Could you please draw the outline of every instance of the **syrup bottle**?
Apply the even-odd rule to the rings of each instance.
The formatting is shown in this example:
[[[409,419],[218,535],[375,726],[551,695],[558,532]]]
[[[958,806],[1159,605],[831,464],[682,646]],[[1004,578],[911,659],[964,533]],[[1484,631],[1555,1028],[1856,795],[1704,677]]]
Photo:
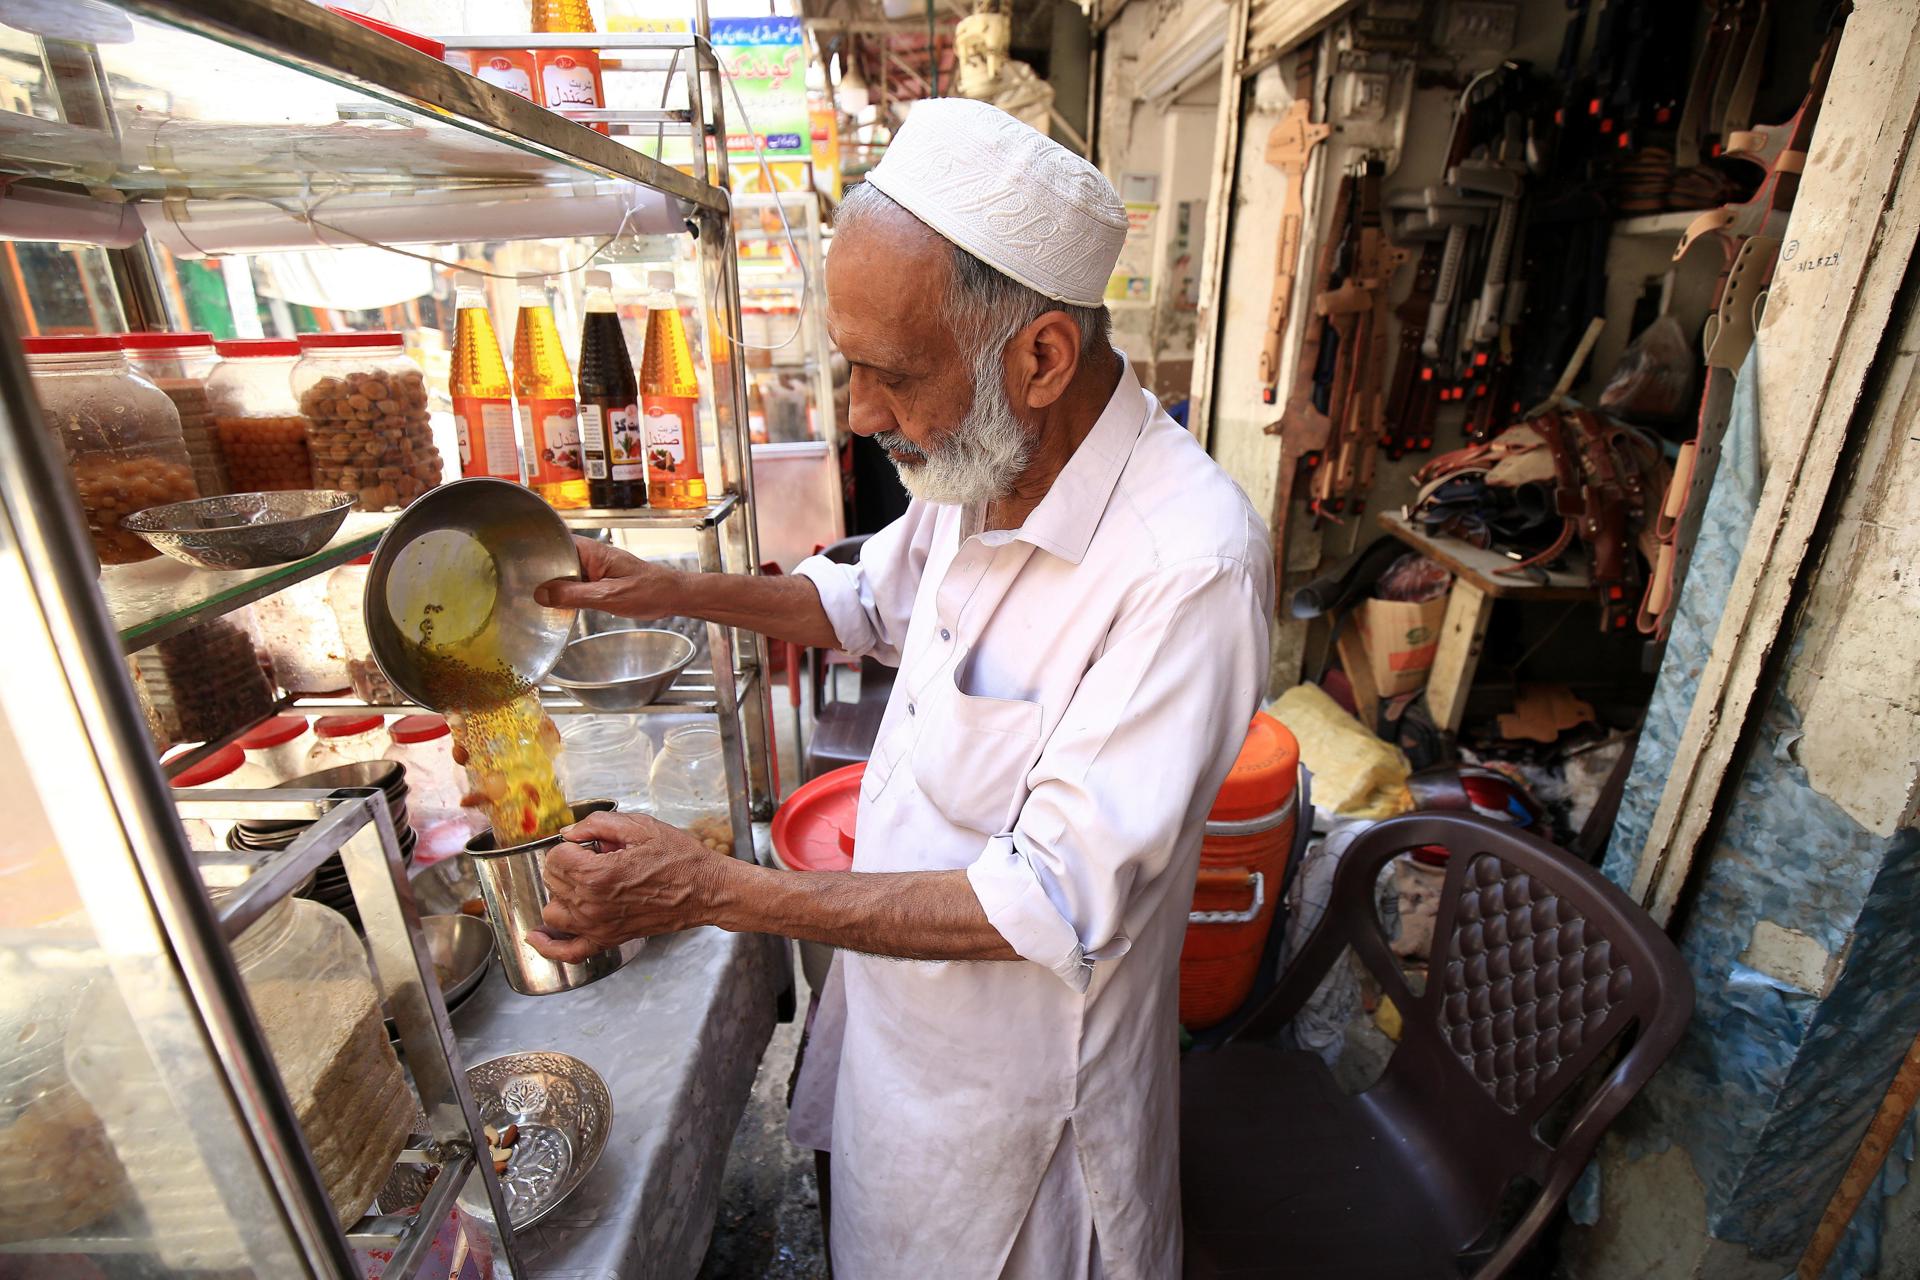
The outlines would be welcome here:
[[[511,383],[478,274],[462,272],[457,278],[457,316],[455,346],[451,365],[450,390],[456,418],[462,476],[489,476],[525,483],[516,435]]]
[[[696,414],[699,390],[685,327],[674,296],[672,271],[651,271],[648,282],[656,296],[651,299],[639,385],[646,460],[646,485],[650,506],[667,508],[695,508],[707,505],[707,487],[702,473]]]
[[[581,450],[575,389],[545,289],[538,286],[522,286],[514,342],[512,380],[519,411],[521,439],[529,485],[556,510],[585,508],[589,500]]]
[[[632,508],[646,505],[645,466],[637,383],[613,299],[610,272],[589,271],[579,366],[580,430],[591,505],[596,508]]]
[[[533,49],[539,100],[550,109],[603,107],[606,103],[601,63],[597,51],[586,49]],[[596,30],[587,0],[531,0],[531,30],[535,33],[591,33]],[[610,132],[606,123],[595,123],[587,126],[605,134]]]

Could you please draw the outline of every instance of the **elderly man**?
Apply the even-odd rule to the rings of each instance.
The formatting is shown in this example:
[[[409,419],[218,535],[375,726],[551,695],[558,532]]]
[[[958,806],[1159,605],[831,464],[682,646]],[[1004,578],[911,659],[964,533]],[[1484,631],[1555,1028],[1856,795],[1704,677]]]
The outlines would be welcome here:
[[[827,276],[829,329],[853,368],[851,428],[885,446],[914,500],[904,516],[868,541],[856,566],[812,559],[784,579],[680,575],[591,542],[581,546],[586,581],[547,583],[541,599],[643,618],[687,614],[896,663],[900,672],[862,784],[853,871],[786,873],[712,855],[696,840],[645,817],[597,815],[569,829],[612,853],[562,846],[549,862],[549,926],[579,939],[534,938],[561,960],[619,939],[704,925],[809,939],[839,947],[795,1103],[796,1139],[832,1148],[832,1257],[841,1280],[1177,1276],[1180,1266],[1177,1148],[1177,971],[1206,811],[1237,753],[1265,683],[1272,576],[1268,533],[1239,489],[1159,407],[1110,344],[1103,293],[1126,231],[1123,206],[1094,167],[987,104],[945,98],[918,104],[881,163],[841,207]]]

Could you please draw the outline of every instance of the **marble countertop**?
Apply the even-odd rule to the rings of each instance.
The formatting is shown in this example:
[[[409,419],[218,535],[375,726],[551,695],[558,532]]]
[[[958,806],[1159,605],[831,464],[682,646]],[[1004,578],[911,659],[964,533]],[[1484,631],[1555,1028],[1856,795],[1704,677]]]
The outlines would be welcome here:
[[[588,1178],[550,1216],[518,1237],[526,1280],[684,1280],[698,1271],[714,1221],[726,1156],[775,1021],[776,999],[790,984],[789,949],[782,940],[704,928],[651,941],[621,972],[573,992],[529,999],[513,993],[496,967],[454,1019],[461,1052],[468,1065],[516,1051],[545,1050],[569,1053],[592,1066],[609,1086],[614,1116],[607,1146]]]

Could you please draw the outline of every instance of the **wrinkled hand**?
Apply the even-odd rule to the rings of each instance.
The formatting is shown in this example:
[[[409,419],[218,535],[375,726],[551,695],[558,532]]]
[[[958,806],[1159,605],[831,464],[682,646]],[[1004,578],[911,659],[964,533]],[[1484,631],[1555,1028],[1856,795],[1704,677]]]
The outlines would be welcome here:
[[[735,860],[706,848],[698,838],[648,816],[607,812],[592,815],[561,831],[566,841],[552,848],[545,859],[544,879],[551,898],[543,912],[544,928],[528,932],[528,941],[543,957],[571,964],[630,939],[671,933],[710,922],[721,884]],[[599,843],[599,852],[581,846],[588,839]]]
[[[535,592],[535,600],[543,606],[561,608],[593,608],[640,621],[653,621],[679,612],[672,600],[682,575],[603,542],[578,536],[574,537],[582,568],[582,577],[554,579],[540,585]]]

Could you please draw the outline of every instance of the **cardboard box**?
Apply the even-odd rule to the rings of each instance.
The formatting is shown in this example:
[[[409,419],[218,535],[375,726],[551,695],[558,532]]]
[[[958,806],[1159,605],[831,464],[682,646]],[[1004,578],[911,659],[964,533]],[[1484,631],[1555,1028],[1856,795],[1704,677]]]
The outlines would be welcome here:
[[[1448,600],[1444,597],[1420,604],[1372,599],[1362,602],[1357,609],[1357,621],[1365,641],[1372,676],[1380,697],[1390,697],[1423,688],[1433,663]]]

